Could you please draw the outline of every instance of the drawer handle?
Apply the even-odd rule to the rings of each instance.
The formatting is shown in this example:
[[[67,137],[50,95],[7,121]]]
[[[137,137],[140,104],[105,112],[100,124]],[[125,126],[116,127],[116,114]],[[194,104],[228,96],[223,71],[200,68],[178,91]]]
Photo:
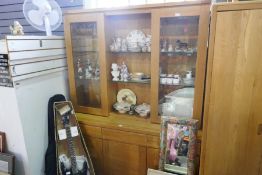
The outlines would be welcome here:
[[[39,42],[41,48],[42,46],[43,48],[43,43],[41,39]]]
[[[16,74],[16,70],[14,65],[12,68],[12,71],[15,76]]]
[[[262,124],[259,124],[258,126],[257,133],[258,135],[262,135]]]

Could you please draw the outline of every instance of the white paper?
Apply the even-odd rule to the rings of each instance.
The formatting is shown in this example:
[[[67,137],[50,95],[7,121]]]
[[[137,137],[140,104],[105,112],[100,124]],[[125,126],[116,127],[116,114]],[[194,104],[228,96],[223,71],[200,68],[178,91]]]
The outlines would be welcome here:
[[[78,130],[76,126],[74,127],[69,128],[71,129],[71,136],[73,137],[78,136]]]
[[[58,129],[59,140],[63,140],[67,138],[66,134],[66,130],[64,129],[60,129],[59,131]]]
[[[59,140],[65,140],[67,138],[66,131],[65,129],[60,129],[59,131],[58,129]],[[71,135],[71,137],[74,137],[79,135],[78,131],[77,126],[73,127],[70,127]]]

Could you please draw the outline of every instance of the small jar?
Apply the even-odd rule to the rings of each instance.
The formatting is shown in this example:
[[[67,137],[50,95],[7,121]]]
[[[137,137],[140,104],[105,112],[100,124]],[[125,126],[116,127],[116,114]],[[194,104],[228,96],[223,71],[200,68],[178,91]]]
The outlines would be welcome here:
[[[160,74],[160,84],[167,84],[167,79],[166,74]]]

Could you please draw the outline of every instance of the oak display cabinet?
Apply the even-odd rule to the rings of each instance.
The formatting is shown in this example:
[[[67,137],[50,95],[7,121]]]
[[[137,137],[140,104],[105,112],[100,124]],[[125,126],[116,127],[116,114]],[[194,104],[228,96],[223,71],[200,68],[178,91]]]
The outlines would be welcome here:
[[[208,33],[209,1],[173,3],[129,7],[110,9],[74,10],[65,13],[65,34],[67,51],[70,92],[70,96],[92,157],[97,174],[146,174],[148,168],[158,169],[160,121],[161,111],[158,106],[162,104],[162,99],[168,94],[176,90],[187,87],[194,89],[194,95],[192,117],[201,121],[204,90],[204,82],[206,62],[206,46]],[[117,101],[117,93],[122,89],[129,89],[135,93],[137,105],[145,103],[151,106],[151,112],[145,117],[141,117],[137,114],[131,115],[127,113],[121,114],[112,107]],[[146,50],[116,50],[112,50],[110,45],[119,38],[125,38],[134,30],[142,31],[151,41]],[[120,65],[124,63],[128,68],[129,73],[141,72],[147,77],[147,81],[114,81],[111,72],[113,63]],[[179,83],[161,83],[161,74],[171,75],[179,75],[180,79]],[[191,73],[191,84],[181,81]]]
[[[113,106],[117,101],[116,97],[119,90],[126,88],[131,90],[135,93],[137,100],[136,104],[148,103],[151,107],[150,116],[140,120],[150,121],[154,123],[159,123],[159,116],[163,115],[159,109],[165,95],[182,88],[189,87],[194,88],[194,103],[192,117],[201,121],[204,86],[206,55],[206,44],[208,29],[208,5],[173,6],[169,4],[166,8],[156,6],[145,8],[132,8],[112,10],[92,11],[72,11],[66,14],[65,21],[65,28],[69,69],[70,87],[71,98],[75,107],[77,112],[106,116],[118,116],[139,118],[139,116],[134,117],[127,114],[120,114],[114,110]],[[152,38],[150,51],[115,51],[110,50],[110,46],[116,38],[124,38],[136,30],[141,31],[147,36]],[[111,68],[112,63],[123,64],[127,65],[129,73],[143,72],[151,81],[112,81]],[[167,81],[163,83],[161,76],[164,75]],[[178,81],[176,83],[173,76],[177,76]]]

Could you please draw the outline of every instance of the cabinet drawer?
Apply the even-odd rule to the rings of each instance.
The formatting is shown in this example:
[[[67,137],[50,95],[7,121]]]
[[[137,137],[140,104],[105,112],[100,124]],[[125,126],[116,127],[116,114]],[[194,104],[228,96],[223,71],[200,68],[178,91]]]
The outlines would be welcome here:
[[[99,127],[92,126],[81,124],[80,125],[83,135],[89,136],[91,137],[102,138],[102,129]]]
[[[136,145],[139,145],[146,146],[147,142],[147,140],[146,135],[140,134],[130,132],[118,131],[120,130],[104,129],[103,127],[102,131],[103,135],[103,139],[109,140],[120,141],[118,142],[128,143]]]
[[[32,40],[9,40],[7,41],[8,49],[10,52],[14,51],[18,51],[35,50],[51,49],[64,48],[65,48],[65,44],[63,39],[55,40],[50,40],[42,39],[44,40],[38,39],[34,40],[30,39]]]

